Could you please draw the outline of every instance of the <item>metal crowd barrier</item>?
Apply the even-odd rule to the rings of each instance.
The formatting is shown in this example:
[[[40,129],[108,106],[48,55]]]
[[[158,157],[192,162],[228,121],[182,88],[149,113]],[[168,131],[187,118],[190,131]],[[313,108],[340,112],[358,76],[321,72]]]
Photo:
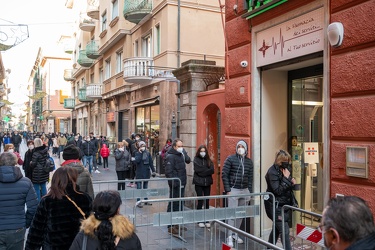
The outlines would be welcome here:
[[[168,234],[167,227],[173,225],[178,227],[178,234],[171,234],[169,239],[171,246],[183,248],[187,246],[194,247],[186,249],[208,249],[208,237],[210,237],[206,231],[196,234],[197,230],[204,230],[200,228],[197,229],[197,224],[201,222],[209,223],[211,221],[219,220],[242,219],[242,226],[248,229],[252,227],[262,228],[260,224],[256,227],[254,223],[261,223],[260,219],[255,220],[255,217],[259,217],[261,213],[260,204],[263,196],[274,194],[266,192],[264,193],[252,193],[249,195],[222,195],[178,198],[168,199],[153,199],[141,200],[136,203],[133,208],[134,222],[138,232],[145,235],[144,238],[147,242],[141,242],[149,246],[149,242],[159,242],[155,245],[163,245],[163,240],[167,239]],[[253,197],[253,200],[244,206],[230,208],[226,207],[210,207],[210,209],[196,209],[195,205],[198,200],[209,200],[222,199],[230,197]],[[169,202],[179,202],[183,203],[188,201],[195,206],[191,208],[184,207],[182,211],[176,211],[166,212],[166,204]],[[141,213],[137,205],[150,202],[153,204],[152,209],[148,208]],[[246,218],[254,220],[251,222],[246,222]],[[150,237],[150,235],[159,235],[159,237]],[[177,238],[180,242],[172,241]],[[219,230],[216,234],[222,234]],[[204,229],[212,230],[209,227]],[[166,249],[157,247],[157,249]]]
[[[210,248],[208,249],[213,250],[218,248],[216,246],[214,249],[214,242],[215,234],[214,234],[217,229],[216,226],[217,224],[238,234],[255,242],[260,245],[267,247],[267,249],[270,249],[283,250],[283,248],[281,248],[266,241],[252,234],[248,233],[245,232],[237,228],[231,226],[221,221],[217,220],[213,220],[210,225],[215,225],[214,230],[211,230],[210,239]]]
[[[284,227],[286,209],[293,211],[300,212],[299,221],[296,220],[296,228],[292,231],[297,234],[293,234],[294,240],[297,237],[301,239],[300,243],[295,242],[291,245],[293,249],[316,249],[319,245],[323,249],[325,249],[323,241],[324,241],[322,233],[318,229],[319,223],[322,217],[322,215],[289,205],[284,205],[281,210],[282,222],[282,230],[285,231],[285,225]],[[285,247],[285,236],[286,235],[282,234],[282,243]]]

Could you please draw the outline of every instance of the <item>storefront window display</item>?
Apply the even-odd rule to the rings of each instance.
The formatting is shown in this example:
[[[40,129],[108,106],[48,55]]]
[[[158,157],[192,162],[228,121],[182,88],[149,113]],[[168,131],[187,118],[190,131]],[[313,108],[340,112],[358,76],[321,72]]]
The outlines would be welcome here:
[[[159,125],[159,120],[160,114],[159,109],[159,105],[155,105],[151,106],[136,107],[136,132],[142,135],[142,140],[145,141],[147,146],[152,154],[159,151],[158,145]]]

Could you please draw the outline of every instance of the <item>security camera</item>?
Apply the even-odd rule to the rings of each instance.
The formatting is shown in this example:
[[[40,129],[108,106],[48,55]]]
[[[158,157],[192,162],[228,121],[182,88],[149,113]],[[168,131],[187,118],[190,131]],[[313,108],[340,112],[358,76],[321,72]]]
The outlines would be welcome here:
[[[240,65],[242,65],[240,66],[244,68],[248,66],[248,62],[246,61],[241,61]]]

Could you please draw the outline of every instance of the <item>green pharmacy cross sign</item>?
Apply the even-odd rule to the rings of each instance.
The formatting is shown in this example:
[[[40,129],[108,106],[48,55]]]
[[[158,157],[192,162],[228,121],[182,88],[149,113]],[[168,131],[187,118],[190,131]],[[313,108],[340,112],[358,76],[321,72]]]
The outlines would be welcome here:
[[[10,118],[7,116],[6,115],[3,119],[3,121],[8,122],[9,122]]]
[[[247,0],[249,8],[248,13],[245,14],[241,17],[248,19],[252,18],[271,9],[272,9],[277,6],[288,1],[289,0]]]

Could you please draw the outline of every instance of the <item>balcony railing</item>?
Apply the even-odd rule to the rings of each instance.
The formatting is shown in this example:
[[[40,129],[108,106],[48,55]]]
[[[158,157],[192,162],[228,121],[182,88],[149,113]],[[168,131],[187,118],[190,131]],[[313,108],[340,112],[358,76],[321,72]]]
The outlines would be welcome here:
[[[87,3],[87,15],[92,18],[98,20],[99,20],[99,0],[88,0]]]
[[[64,108],[67,109],[74,109],[75,105],[75,98],[65,98],[64,101]]]
[[[99,49],[99,45],[98,41],[92,40],[87,44],[86,49],[86,56],[91,59],[96,59],[100,57],[101,55],[98,53]]]
[[[74,50],[74,45],[72,41],[68,41],[70,42],[66,42],[64,45],[64,52],[68,54],[72,54]]]
[[[103,84],[90,84],[86,86],[86,97],[89,99],[101,99],[102,97],[102,90]]]
[[[85,13],[81,15],[80,20],[79,28],[83,31],[91,32],[92,31],[95,29],[95,22],[92,18],[88,17],[86,13]]]
[[[93,99],[90,99],[87,97],[86,86],[84,87],[79,89],[78,94],[78,98],[80,102],[93,102]]]
[[[172,69],[170,68],[155,66],[152,58],[144,57],[146,58],[139,57],[131,58],[124,61],[124,80],[131,83],[146,83],[150,82],[154,78],[174,78],[174,75],[172,73]]]
[[[124,18],[130,22],[137,24],[146,16],[151,13],[152,7],[152,0],[124,0],[124,5],[123,12]]]
[[[86,54],[86,50],[80,50],[79,52],[79,56],[77,62],[77,63],[83,67],[91,67],[93,65],[94,61],[93,59],[88,58]]]
[[[75,79],[73,76],[73,70],[71,69],[65,69],[64,72],[64,80],[67,81],[74,81]]]

